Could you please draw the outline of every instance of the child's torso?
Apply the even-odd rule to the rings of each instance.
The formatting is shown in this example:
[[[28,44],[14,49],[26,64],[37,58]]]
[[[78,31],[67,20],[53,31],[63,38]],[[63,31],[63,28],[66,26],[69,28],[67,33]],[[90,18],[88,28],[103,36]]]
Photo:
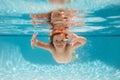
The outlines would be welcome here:
[[[69,48],[66,49],[66,50],[62,52],[56,51],[53,50],[52,53],[53,56],[56,61],[56,62],[61,63],[69,63],[70,62],[72,58],[72,54],[73,50]]]

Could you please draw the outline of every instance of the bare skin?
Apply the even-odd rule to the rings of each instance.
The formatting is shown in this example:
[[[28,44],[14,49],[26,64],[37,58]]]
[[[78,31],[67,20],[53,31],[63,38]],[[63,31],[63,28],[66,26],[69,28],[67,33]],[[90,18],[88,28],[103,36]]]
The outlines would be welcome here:
[[[86,43],[86,39],[85,38],[81,36],[76,36],[78,35],[74,34],[69,35],[69,39],[71,39],[71,41],[69,45],[67,42],[68,39],[65,38],[65,35],[62,35],[58,34],[53,37],[53,45],[51,44],[46,43],[39,41],[36,39],[37,33],[34,33],[31,40],[31,45],[34,49],[34,46],[36,46],[47,50],[50,51],[53,56],[53,58],[54,58],[56,62],[60,63],[64,63],[65,64],[70,62],[72,58],[72,52],[77,48],[85,44]]]

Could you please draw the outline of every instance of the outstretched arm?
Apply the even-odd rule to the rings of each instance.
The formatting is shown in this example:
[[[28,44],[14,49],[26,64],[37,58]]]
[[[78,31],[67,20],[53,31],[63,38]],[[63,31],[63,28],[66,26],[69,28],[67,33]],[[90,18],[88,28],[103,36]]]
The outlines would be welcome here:
[[[50,44],[47,44],[43,42],[41,42],[36,39],[37,33],[34,33],[31,40],[31,45],[33,49],[35,45],[36,46],[37,46],[44,49],[49,50],[50,50]]]

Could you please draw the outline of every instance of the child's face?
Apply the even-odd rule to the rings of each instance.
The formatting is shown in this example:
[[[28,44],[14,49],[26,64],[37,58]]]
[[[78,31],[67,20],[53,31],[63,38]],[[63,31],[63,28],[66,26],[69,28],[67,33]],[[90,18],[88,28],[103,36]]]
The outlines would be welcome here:
[[[62,35],[58,34],[59,35],[55,35],[53,38],[53,43],[56,49],[57,48],[65,48],[67,43],[68,42],[64,39],[66,39],[65,36],[66,35]]]

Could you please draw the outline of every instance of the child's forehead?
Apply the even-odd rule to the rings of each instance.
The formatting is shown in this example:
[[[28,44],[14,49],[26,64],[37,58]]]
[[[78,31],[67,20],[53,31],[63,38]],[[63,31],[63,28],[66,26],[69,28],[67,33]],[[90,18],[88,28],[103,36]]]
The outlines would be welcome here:
[[[65,35],[63,34],[58,34],[54,36],[54,39],[58,39],[65,38]]]

